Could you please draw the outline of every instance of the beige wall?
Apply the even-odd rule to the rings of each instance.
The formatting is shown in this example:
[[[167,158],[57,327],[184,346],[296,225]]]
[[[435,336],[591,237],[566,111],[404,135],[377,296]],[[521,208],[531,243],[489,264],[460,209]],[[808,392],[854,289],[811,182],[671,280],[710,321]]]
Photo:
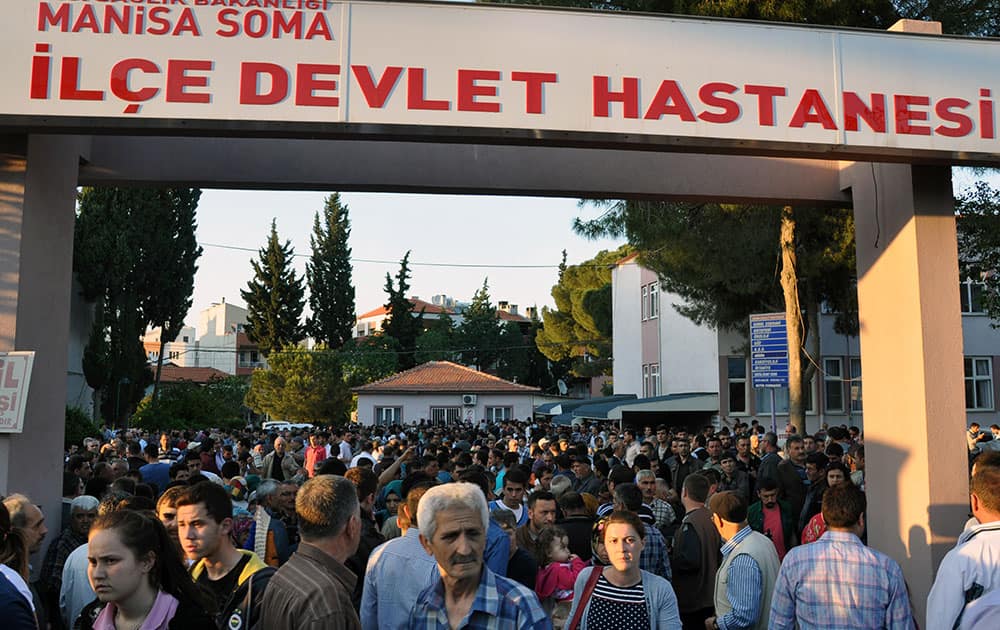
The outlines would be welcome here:
[[[923,620],[925,600],[938,565],[959,534],[968,511],[967,458],[964,440],[965,416],[955,219],[949,167],[855,164],[844,167],[844,184],[853,194],[856,225],[867,470],[866,478],[869,507],[869,544],[889,554],[902,565],[919,620]]]
[[[0,136],[0,351],[31,350],[36,352],[26,409],[23,434],[0,435],[0,493],[22,492],[41,505],[49,524],[49,540],[59,532],[64,426],[67,374],[74,216],[78,167],[84,143],[74,136],[35,136]],[[41,557],[31,559],[36,571],[41,567]]]

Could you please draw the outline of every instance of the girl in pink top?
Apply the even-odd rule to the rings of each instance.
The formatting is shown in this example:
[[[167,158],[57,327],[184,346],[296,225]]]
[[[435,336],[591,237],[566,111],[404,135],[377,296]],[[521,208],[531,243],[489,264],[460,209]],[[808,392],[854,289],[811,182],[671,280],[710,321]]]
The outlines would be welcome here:
[[[537,594],[545,609],[550,612],[554,627],[561,627],[565,624],[572,603],[575,580],[586,564],[577,555],[570,554],[568,536],[564,530],[556,525],[542,530],[535,544],[535,556],[541,569],[537,575],[535,589]]]

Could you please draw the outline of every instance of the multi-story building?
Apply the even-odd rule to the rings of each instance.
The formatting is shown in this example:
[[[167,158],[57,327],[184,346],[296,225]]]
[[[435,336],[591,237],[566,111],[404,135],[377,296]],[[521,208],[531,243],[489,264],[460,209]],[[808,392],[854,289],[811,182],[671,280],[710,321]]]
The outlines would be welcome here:
[[[368,336],[379,332],[388,316],[388,309],[383,305],[357,316],[354,334],[355,338]],[[412,306],[411,312],[416,316],[422,312],[425,322],[440,319],[447,315],[454,319],[461,316],[456,313],[454,306],[427,302],[416,297],[410,297],[409,300]]]
[[[408,298],[412,306],[411,311],[415,317],[422,312],[425,323],[441,319],[447,315],[456,326],[463,322],[465,308],[469,305],[457,301],[447,295],[437,295],[432,298],[432,302],[427,302],[415,296]],[[371,335],[381,331],[384,322],[388,317],[388,312],[384,305],[357,316],[353,337],[357,338]],[[533,306],[526,309],[528,316],[520,315],[518,311],[518,305],[503,301],[498,302],[497,314],[502,322],[515,321],[526,333],[532,318],[538,313]]]
[[[752,388],[748,358],[744,352],[747,342],[742,334],[717,330],[692,322],[672,308],[683,299],[662,289],[655,273],[638,265],[636,255],[618,261],[612,271],[613,295],[614,393],[646,397],[695,392],[717,392],[719,400],[718,416],[723,420],[759,418],[763,424],[771,415],[770,390]],[[820,317],[820,353],[817,372],[807,393],[806,431],[816,431],[822,423],[863,426],[863,387],[859,337],[839,334],[834,330],[834,313],[823,312]],[[982,306],[982,283],[962,282],[961,301],[965,364],[966,403],[968,419],[987,426],[1000,420],[997,399],[1000,392],[994,375],[1000,366],[1000,331],[994,330]],[[788,412],[788,389],[775,390],[775,414],[783,427]]]
[[[213,368],[230,375],[250,375],[254,368],[266,366],[256,343],[249,339],[244,330],[247,319],[247,309],[228,303],[224,300],[213,304],[199,313],[198,327],[185,327],[176,340],[165,345],[163,361],[181,367]],[[160,329],[152,329],[142,338],[149,361],[156,363],[158,357]]]

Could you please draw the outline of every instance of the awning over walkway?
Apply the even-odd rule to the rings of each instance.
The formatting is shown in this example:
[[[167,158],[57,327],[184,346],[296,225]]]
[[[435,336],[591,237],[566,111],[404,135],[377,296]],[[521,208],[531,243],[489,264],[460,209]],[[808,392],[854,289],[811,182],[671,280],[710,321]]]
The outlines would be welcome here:
[[[574,420],[621,420],[623,413],[635,412],[684,413],[717,413],[719,409],[719,397],[717,393],[683,393],[661,396],[628,400],[608,401],[579,406],[572,411]]]
[[[562,414],[568,413],[584,405],[635,400],[638,398],[633,394],[624,394],[605,397],[582,399],[567,399],[559,401],[547,403],[537,406],[535,410],[536,414],[548,416],[558,416]]]

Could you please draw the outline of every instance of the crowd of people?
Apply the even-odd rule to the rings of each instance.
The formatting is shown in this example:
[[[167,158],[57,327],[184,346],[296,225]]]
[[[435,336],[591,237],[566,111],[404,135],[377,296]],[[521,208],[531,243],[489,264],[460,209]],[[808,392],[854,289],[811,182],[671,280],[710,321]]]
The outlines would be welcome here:
[[[566,427],[517,421],[479,425],[324,428],[305,430],[108,431],[66,452],[61,518],[47,518],[29,497],[12,493],[0,507],[0,617],[10,630],[88,630],[365,628],[577,629],[915,628],[911,599],[898,563],[867,545],[864,436],[854,427],[825,427],[815,435],[798,435],[790,425],[780,437],[754,422],[692,432],[662,425],[623,429],[599,423]],[[927,603],[927,628],[996,628],[1000,597],[1000,452],[983,446],[978,425],[969,428],[972,518],[941,566]],[[33,582],[32,559],[57,521],[62,530],[49,544]]]

